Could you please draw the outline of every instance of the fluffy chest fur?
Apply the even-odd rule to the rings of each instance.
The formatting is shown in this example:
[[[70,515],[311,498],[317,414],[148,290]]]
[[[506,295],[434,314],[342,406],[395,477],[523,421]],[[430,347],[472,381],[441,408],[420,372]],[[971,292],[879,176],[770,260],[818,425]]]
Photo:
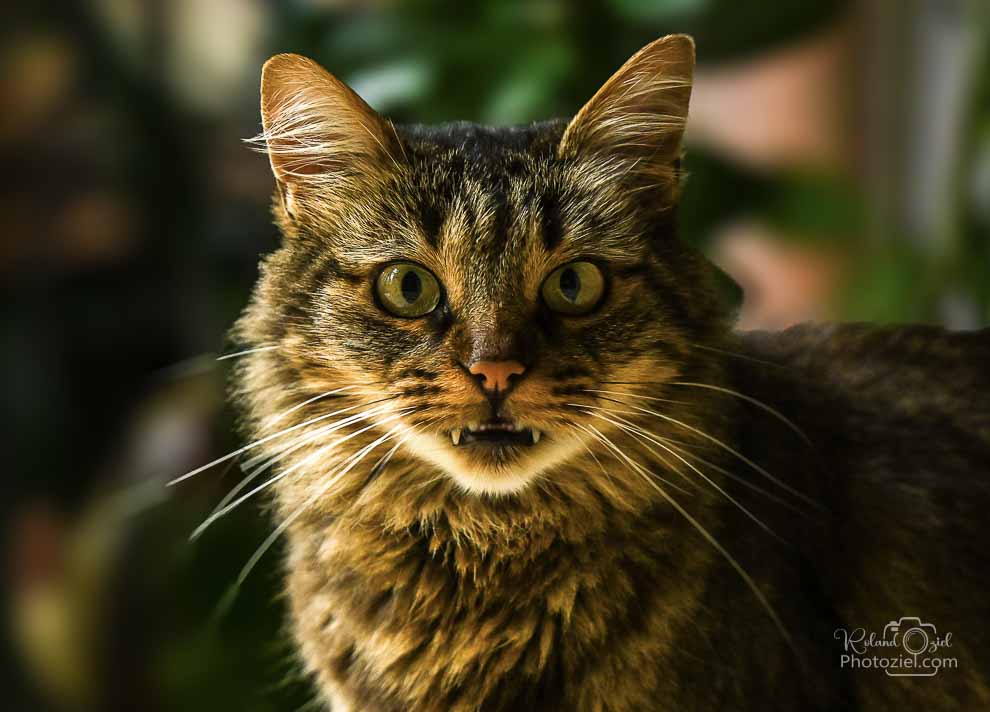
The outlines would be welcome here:
[[[343,709],[408,710],[645,709],[671,686],[663,671],[672,668],[680,631],[693,629],[711,552],[699,547],[683,548],[668,513],[638,514],[591,510],[582,522],[554,522],[539,516],[473,540],[461,536],[444,516],[396,530],[381,522],[344,518],[326,526],[294,532],[288,567],[291,596],[304,656]],[[416,477],[398,470],[406,481]]]

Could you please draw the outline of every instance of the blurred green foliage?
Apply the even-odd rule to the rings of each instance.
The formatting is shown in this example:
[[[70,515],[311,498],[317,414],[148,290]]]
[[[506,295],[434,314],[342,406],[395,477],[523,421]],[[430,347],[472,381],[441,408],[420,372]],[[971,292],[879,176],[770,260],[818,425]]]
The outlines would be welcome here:
[[[494,0],[472,3],[449,0],[407,0],[368,7],[330,6],[299,2],[281,4],[272,37],[273,49],[310,55],[348,81],[370,104],[400,121],[435,123],[456,119],[503,125],[515,124],[572,114],[634,51],[665,33],[687,32],[695,36],[706,63],[733,60],[783,45],[835,18],[847,3],[841,0],[818,1],[780,0],[755,12],[753,4],[721,0]]]

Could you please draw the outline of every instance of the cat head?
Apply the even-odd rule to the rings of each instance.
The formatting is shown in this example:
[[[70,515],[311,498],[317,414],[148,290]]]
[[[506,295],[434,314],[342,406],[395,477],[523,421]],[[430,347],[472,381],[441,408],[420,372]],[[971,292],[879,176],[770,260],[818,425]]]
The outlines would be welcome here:
[[[680,180],[680,149],[688,112],[694,56],[693,40],[677,34],[655,41],[630,58],[570,121],[553,121],[503,130],[459,123],[431,128],[395,126],[313,61],[296,55],[277,55],[265,65],[262,82],[263,142],[276,179],[275,214],[285,241],[268,263],[240,333],[249,344],[273,349],[265,367],[271,393],[291,393],[298,402],[331,391],[370,407],[372,433],[401,435],[405,449],[469,490],[481,493],[513,493],[581,452],[606,425],[577,407],[625,390],[629,384],[660,383],[692,370],[694,343],[708,343],[725,328],[726,310],[714,292],[710,265],[676,238],[674,218]]]

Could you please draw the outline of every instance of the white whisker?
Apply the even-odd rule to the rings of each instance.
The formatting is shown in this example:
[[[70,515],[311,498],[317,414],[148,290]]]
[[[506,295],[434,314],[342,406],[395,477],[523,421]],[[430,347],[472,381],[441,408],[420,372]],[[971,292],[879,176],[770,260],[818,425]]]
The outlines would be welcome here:
[[[619,391],[596,389],[582,389],[583,392],[592,393],[602,393],[615,395],[630,396],[638,397],[657,402],[662,402],[683,405],[691,405],[689,402],[663,398],[635,394]],[[602,381],[607,384],[628,385],[643,385],[647,383],[654,386],[654,382],[611,381]],[[662,385],[659,381],[655,385]]]
[[[325,426],[321,426],[290,441],[269,458],[266,453],[250,459],[244,466],[247,472],[246,476],[225,495],[214,509],[209,516],[212,516],[225,507],[237,494],[260,474],[280,460],[293,452],[298,450],[314,440],[373,415],[384,411],[381,409],[373,409],[340,420]],[[252,470],[252,466],[263,460],[262,464]]]
[[[190,536],[190,540],[195,540],[213,523],[259,492],[269,487],[310,462],[314,459],[323,455],[337,446],[382,424],[398,418],[414,410],[414,408],[400,410],[378,422],[373,423],[335,440],[327,445],[323,446],[293,465],[259,485],[218,511],[209,516]]]
[[[275,345],[266,346],[249,349],[222,355],[216,358],[217,361],[227,360],[254,353],[269,351],[279,348]]]
[[[658,480],[684,494],[690,496],[690,492],[670,482],[664,478],[651,471],[647,470],[627,456],[622,450],[593,426],[588,426],[596,435],[592,435],[597,439],[611,449],[623,459],[629,465],[645,476],[649,476]],[[579,423],[574,426],[584,429]]]
[[[754,514],[693,464],[659,440],[653,437],[652,434],[634,425],[625,425],[615,420],[600,415],[592,414],[593,416],[607,421],[638,438],[646,438],[678,459],[703,479],[763,530],[783,543],[788,543]]]
[[[683,448],[682,442],[664,438],[665,442],[684,456],[690,458],[757,493],[766,498],[802,516],[808,516],[809,512],[801,508],[799,504],[787,500],[717,464],[713,463],[702,457]]]
[[[720,440],[701,430],[667,415],[623,401],[623,404],[643,413],[655,416],[693,432],[709,441],[733,455],[743,462],[786,491],[810,505],[818,509],[822,509],[822,505],[818,504],[815,500],[775,477],[765,469]],[[597,406],[584,406],[582,407],[595,409]]]
[[[637,440],[668,469],[672,471],[693,486],[697,487],[697,484],[683,473],[677,468],[670,464],[668,460],[647,444],[640,438],[637,437]],[[611,419],[589,410],[582,410],[582,412],[593,417],[607,421],[625,430],[635,438],[636,434],[630,432],[619,423]],[[610,413],[613,411],[605,411]]]
[[[724,387],[708,384],[693,382],[670,382],[670,385],[696,387],[709,389],[721,392],[737,397],[750,403],[760,408],[774,416],[786,425],[802,439],[808,446],[813,446],[810,440],[807,436],[799,427],[777,410],[765,403],[757,399],[747,395]]]
[[[403,429],[392,429],[368,445],[364,447],[349,459],[349,464],[343,469],[335,474],[317,491],[301,505],[274,530],[262,543],[242,569],[232,589],[234,593],[241,587],[254,568],[268,550],[287,528],[314,503],[355,466],[361,462],[366,455],[379,445],[398,434],[403,434],[415,428],[407,427]]]
[[[748,361],[781,369],[787,370],[788,367],[783,364],[773,362],[748,355],[722,349],[703,344],[691,343],[690,345],[695,348],[706,350]]]
[[[378,403],[394,400],[396,396],[392,396],[368,403],[355,405],[316,417],[250,443],[166,483],[166,487],[171,487],[219,464],[237,456],[260,445],[317,422],[322,421],[339,414]]]
[[[639,472],[646,482],[656,489],[661,496],[684,517],[707,542],[717,550],[740,576],[766,611],[792,651],[800,658],[801,656],[792,639],[775,610],[756,583],[736,560],[717,540],[706,528],[685,510],[683,506],[674,499],[661,487],[657,483],[634,468],[634,472]],[[592,426],[588,426],[592,430],[599,432]],[[585,428],[578,423],[577,427]],[[605,440],[605,436],[598,433]]]
[[[581,445],[588,454],[595,462],[606,479],[612,496],[617,499],[621,499],[615,487],[615,483],[610,474],[606,469],[593,450],[587,443],[581,440]],[[577,429],[576,424],[568,419],[567,423],[576,433]]]
[[[617,419],[646,435],[662,440],[666,447],[672,448],[683,456],[693,459],[728,478],[756,492],[770,500],[794,512],[806,517],[808,513],[795,504],[779,497],[766,489],[686,449],[687,444],[681,441],[661,436],[646,430],[631,421],[616,415]],[[600,409],[611,414],[619,413],[637,415],[633,413],[612,409]]]
[[[285,411],[274,416],[266,422],[266,426],[270,426],[287,416],[314,402],[318,401],[331,395],[337,394],[349,389],[358,387],[354,385],[346,385],[320,394],[312,397]]]

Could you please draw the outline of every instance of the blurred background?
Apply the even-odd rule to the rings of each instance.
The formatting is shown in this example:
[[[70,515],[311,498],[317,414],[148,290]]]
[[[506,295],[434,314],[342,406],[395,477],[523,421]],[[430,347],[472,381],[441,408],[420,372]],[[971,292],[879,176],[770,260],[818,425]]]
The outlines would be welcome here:
[[[0,500],[4,565],[4,710],[294,710],[312,708],[309,691],[293,666],[283,628],[278,549],[271,551],[234,597],[228,594],[239,570],[271,529],[263,506],[244,506],[192,544],[187,537],[237,479],[237,468],[217,468],[171,490],[163,482],[236,447],[235,417],[224,405],[226,331],[246,301],[260,255],[278,244],[267,206],[272,185],[266,160],[241,143],[259,130],[257,85],[261,63],[276,51],[312,55],[397,122],[464,119],[506,125],[573,113],[637,48],[668,32],[691,32],[698,42],[699,67],[690,121],[682,230],[745,289],[740,326],[775,329],[813,318],[935,322],[962,329],[990,324],[990,62],[986,0],[587,0],[428,1],[60,0],[5,3],[0,13],[0,151],[4,166],[0,199],[1,353],[6,495]]]

